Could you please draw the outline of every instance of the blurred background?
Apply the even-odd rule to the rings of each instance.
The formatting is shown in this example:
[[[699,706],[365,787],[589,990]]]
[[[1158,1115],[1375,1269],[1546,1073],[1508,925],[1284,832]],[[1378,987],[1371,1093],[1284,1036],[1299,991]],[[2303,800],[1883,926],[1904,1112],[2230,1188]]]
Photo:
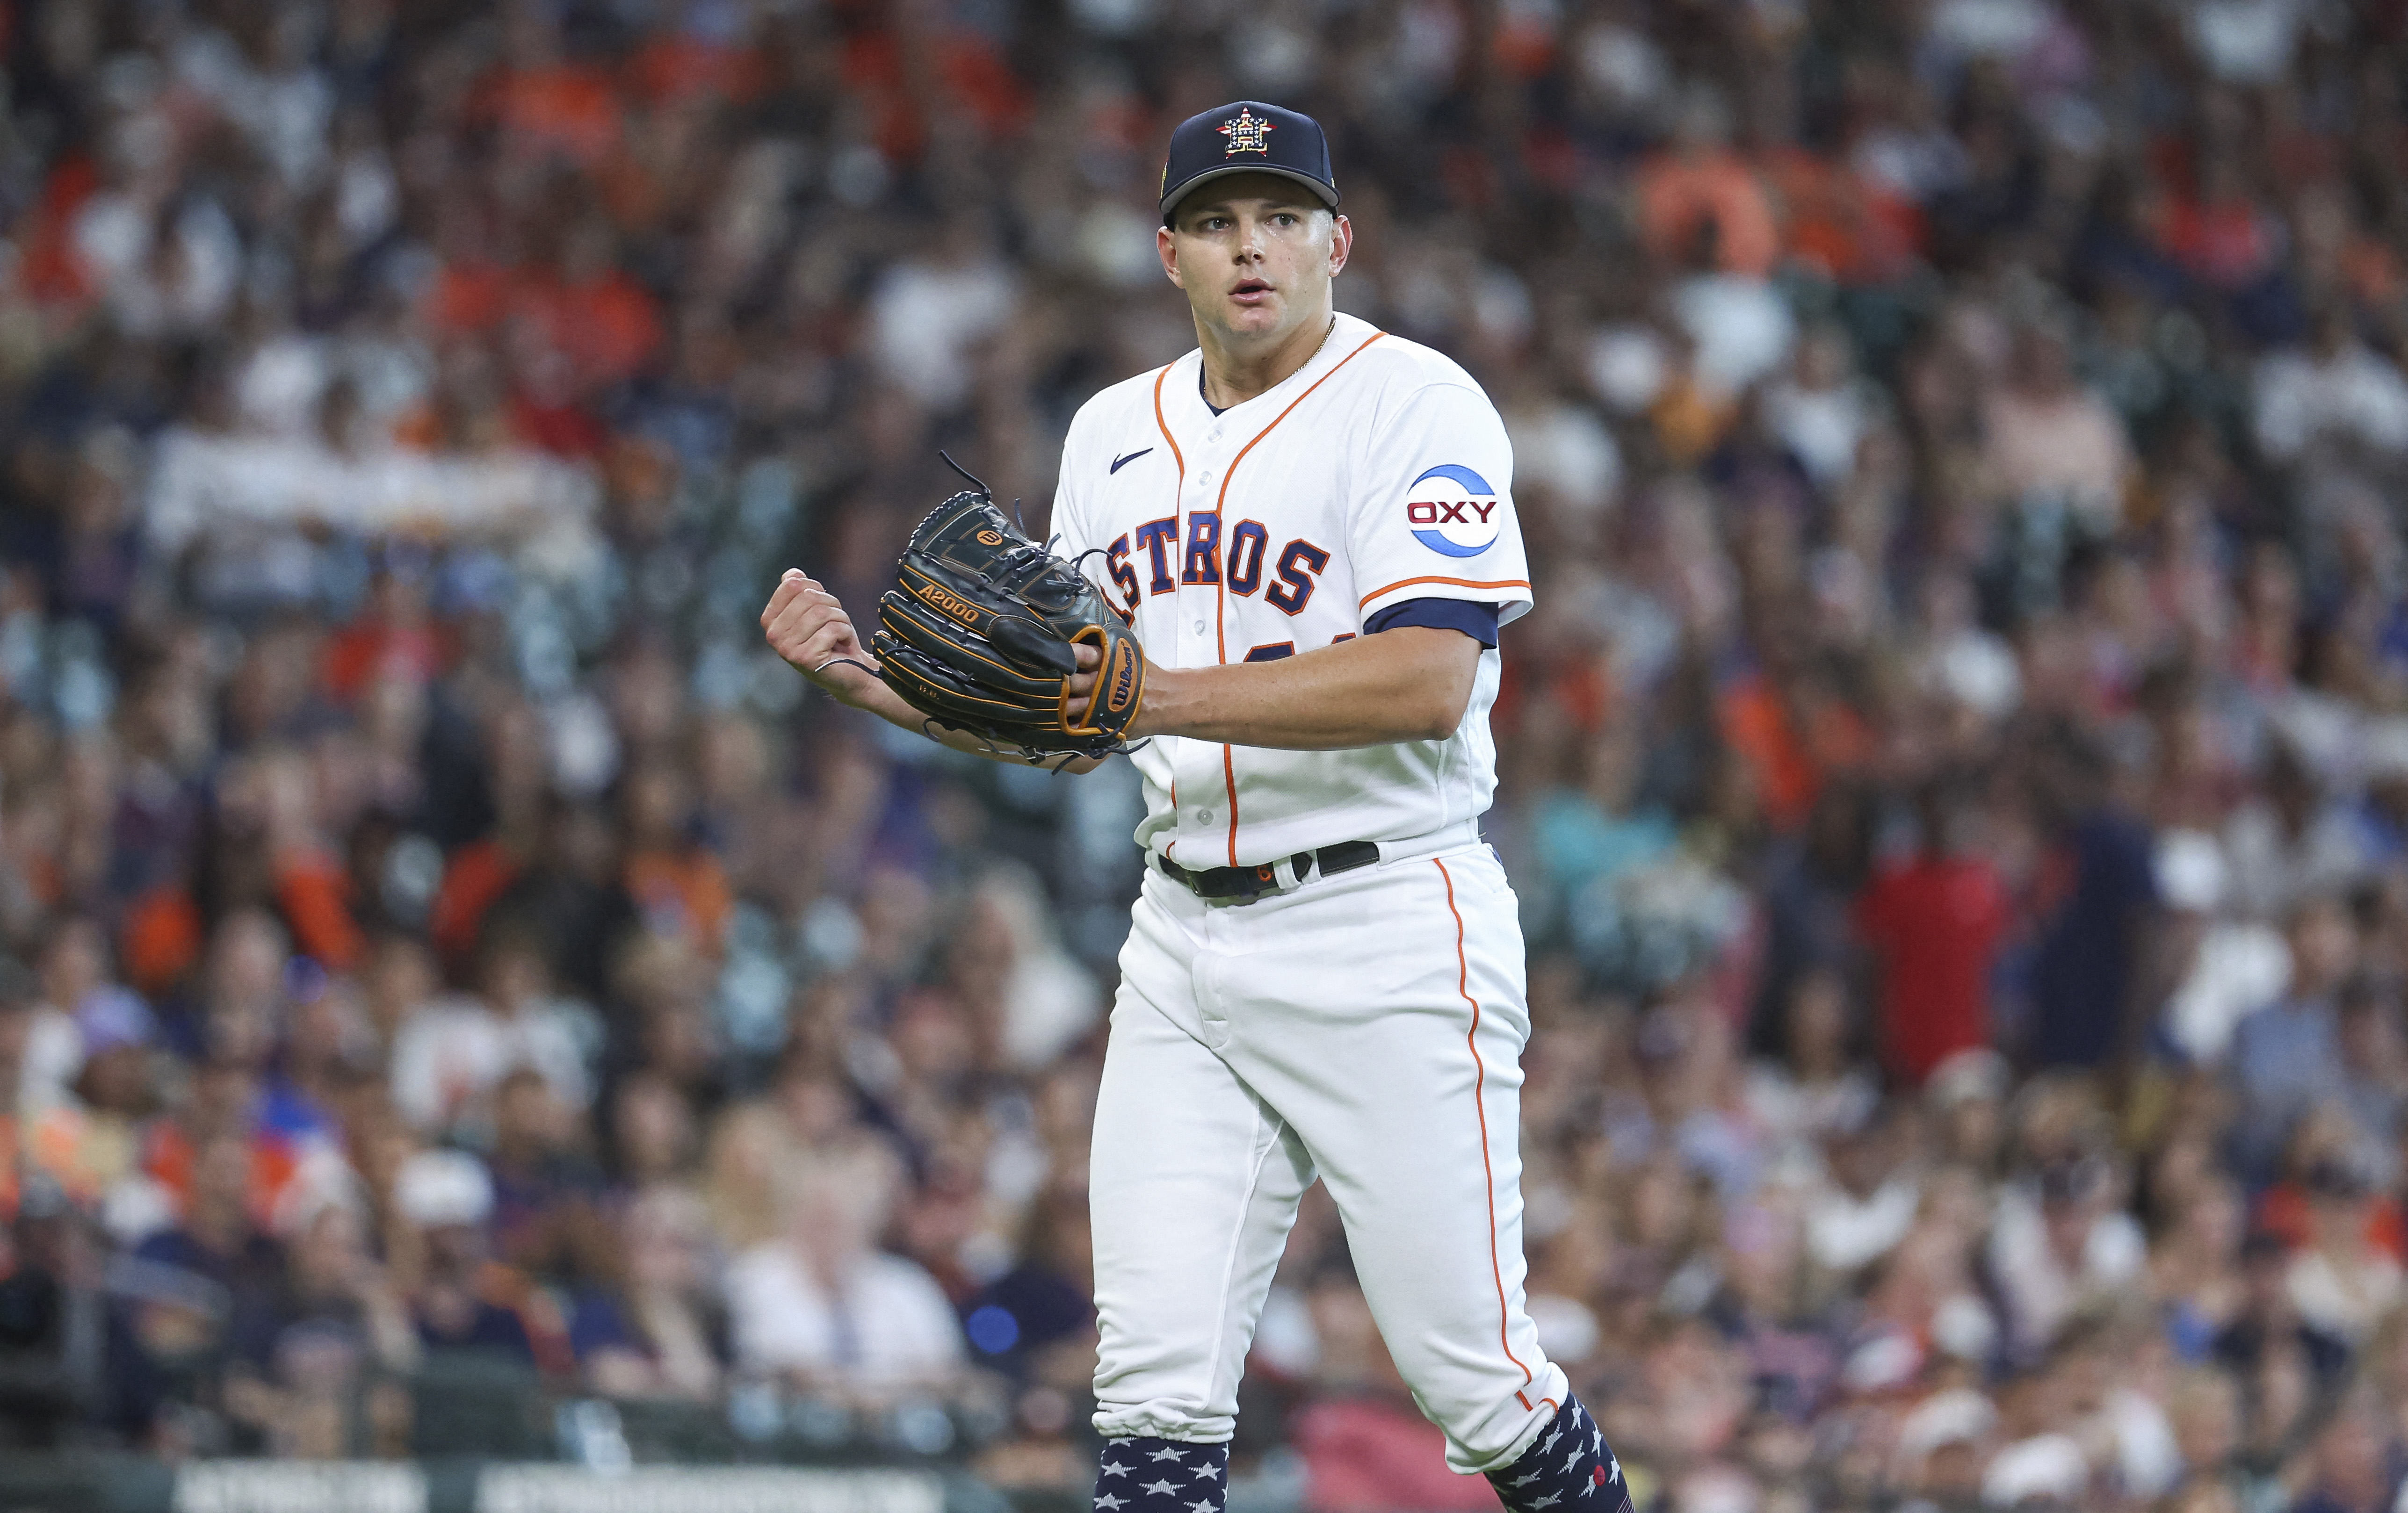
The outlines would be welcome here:
[[[934,1467],[956,1506],[1083,1508],[1093,1468],[1085,1146],[1140,808],[1126,764],[1072,781],[963,760],[830,705],[761,648],[755,615],[788,564],[866,607],[956,454],[1044,522],[1062,431],[1086,395],[1193,344],[1151,248],[1160,150],[1179,119],[1240,95],[1306,108],[1326,123],[1357,241],[1340,306],[1462,360],[1507,415],[1539,607],[1506,634],[1496,840],[1523,899],[1534,1022],[1523,1128],[1532,1309],[1654,1511],[1726,1513],[2014,1507],[2379,1513],[2408,1473],[2408,5],[2396,0],[13,0],[0,21],[0,1467],[194,1478],[236,1462]],[[1487,1508],[1485,1483],[1451,1476],[1370,1327],[1332,1206],[1311,1196],[1249,1362],[1233,1506],[1254,1513]],[[9,1483],[10,1506],[95,1506]]]

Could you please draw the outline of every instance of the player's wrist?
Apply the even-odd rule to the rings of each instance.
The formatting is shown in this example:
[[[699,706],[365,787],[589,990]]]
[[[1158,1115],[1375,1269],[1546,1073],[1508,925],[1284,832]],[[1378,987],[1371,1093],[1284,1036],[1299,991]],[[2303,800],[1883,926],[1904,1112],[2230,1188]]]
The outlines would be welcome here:
[[[903,699],[880,678],[864,674],[855,674],[850,687],[838,697],[848,706],[881,717],[907,729],[923,730],[929,718]]]
[[[1140,705],[1128,728],[1127,738],[1132,741],[1152,737],[1182,735],[1193,691],[1193,671],[1166,668],[1148,663]]]
[[[816,665],[804,662],[788,661],[805,678],[838,703],[853,708],[882,714],[888,712],[880,695],[893,696],[878,675],[878,664],[865,652],[855,652],[833,661],[823,660]]]
[[[882,702],[880,695],[893,696],[877,674],[876,666],[865,658],[863,663],[826,668],[831,692],[842,702],[856,708],[870,708]]]

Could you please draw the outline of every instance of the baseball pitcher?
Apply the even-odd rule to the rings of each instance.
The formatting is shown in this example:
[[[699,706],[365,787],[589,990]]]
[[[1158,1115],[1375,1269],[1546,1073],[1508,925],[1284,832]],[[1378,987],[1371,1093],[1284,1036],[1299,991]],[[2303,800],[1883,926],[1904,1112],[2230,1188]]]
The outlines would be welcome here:
[[[1525,1306],[1517,1107],[1527,1021],[1516,900],[1478,824],[1496,785],[1488,714],[1498,686],[1498,630],[1532,603],[1503,425],[1480,386],[1447,357],[1334,311],[1332,286],[1353,246],[1321,127],[1306,115],[1250,100],[1198,114],[1173,133],[1163,179],[1158,255],[1193,310],[1197,350],[1092,397],[1068,429],[1053,517],[1058,556],[1023,538],[981,490],[949,499],[915,534],[869,646],[822,585],[789,570],[761,618],[771,646],[836,697],[967,751],[1080,771],[1125,749],[1144,778],[1146,876],[1124,952],[1091,1151],[1102,1460],[1094,1506],[1110,1513],[1219,1513],[1241,1366],[1301,1194],[1317,1177],[1336,1200],[1361,1285],[1394,1359],[1461,1472],[1484,1472],[1514,1513],[1627,1506],[1620,1464],[1539,1343]]]

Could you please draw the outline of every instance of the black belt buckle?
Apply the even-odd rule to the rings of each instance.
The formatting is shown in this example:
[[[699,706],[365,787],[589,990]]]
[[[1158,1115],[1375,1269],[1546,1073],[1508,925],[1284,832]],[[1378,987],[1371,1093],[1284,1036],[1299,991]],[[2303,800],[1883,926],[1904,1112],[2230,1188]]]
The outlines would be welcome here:
[[[1253,867],[1232,866],[1206,869],[1188,869],[1166,858],[1157,858],[1162,872],[1205,900],[1250,904],[1278,886],[1275,866],[1268,864]]]
[[[1276,887],[1276,875],[1273,866],[1268,864],[1257,867],[1227,866],[1186,872],[1182,880],[1199,896],[1210,901],[1225,901],[1241,905],[1250,904]]]
[[[1255,866],[1215,869],[1228,878],[1229,892],[1220,895],[1235,899],[1240,905],[1250,904],[1265,894],[1277,890],[1278,881],[1275,864],[1268,864]]]
[[[1278,889],[1276,864],[1194,870],[1186,868],[1165,857],[1156,857],[1159,870],[1203,899],[1249,904]],[[1324,848],[1318,852],[1301,851],[1290,858],[1295,877],[1301,883],[1317,863],[1325,876],[1376,863],[1380,853],[1375,842],[1354,841]]]

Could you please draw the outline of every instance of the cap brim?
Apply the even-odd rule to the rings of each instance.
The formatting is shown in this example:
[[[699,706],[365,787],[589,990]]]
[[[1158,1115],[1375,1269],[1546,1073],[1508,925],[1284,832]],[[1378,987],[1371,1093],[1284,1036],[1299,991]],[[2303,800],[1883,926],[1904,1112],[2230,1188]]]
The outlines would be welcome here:
[[[1334,188],[1297,171],[1280,166],[1258,164],[1234,164],[1210,169],[1192,178],[1173,189],[1161,199],[1161,213],[1166,225],[1169,224],[1176,206],[1206,184],[1217,179],[1241,174],[1263,174],[1290,179],[1308,188],[1329,207],[1334,209],[1340,203],[1340,194]]]

